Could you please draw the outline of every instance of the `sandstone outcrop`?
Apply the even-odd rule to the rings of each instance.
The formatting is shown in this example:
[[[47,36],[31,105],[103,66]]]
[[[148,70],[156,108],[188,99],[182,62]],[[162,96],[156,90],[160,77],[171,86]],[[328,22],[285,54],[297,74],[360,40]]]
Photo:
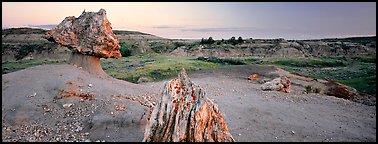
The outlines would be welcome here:
[[[285,76],[282,77],[274,79],[271,81],[265,83],[261,85],[261,89],[265,91],[268,90],[281,91],[283,92],[290,93],[290,80]]]
[[[162,95],[161,99],[158,100],[154,108],[149,122],[146,128],[143,142],[166,142],[170,141],[177,142],[233,142],[234,140],[228,129],[223,117],[217,105],[211,100],[205,96],[205,91],[199,86],[190,81],[184,69],[179,75],[177,79],[174,79],[166,83]]]
[[[120,58],[121,56],[119,49],[120,48],[117,36],[113,33],[111,25],[106,16],[106,12],[104,9],[100,9],[99,12],[83,12],[77,19],[73,16],[66,17],[61,23],[54,28],[47,32],[44,38],[62,45],[74,50],[79,53],[86,55],[91,55],[102,58]]]
[[[107,75],[102,69],[100,63],[100,58],[121,58],[120,48],[117,36],[114,35],[111,25],[106,16],[106,12],[104,9],[100,9],[97,13],[95,12],[83,12],[77,19],[73,16],[66,17],[61,23],[54,28],[47,32],[44,36],[45,39],[55,42],[63,46],[67,47],[73,51],[72,55],[70,59],[70,63],[78,67],[78,68],[82,68],[92,74],[97,75],[101,77],[107,77]]]

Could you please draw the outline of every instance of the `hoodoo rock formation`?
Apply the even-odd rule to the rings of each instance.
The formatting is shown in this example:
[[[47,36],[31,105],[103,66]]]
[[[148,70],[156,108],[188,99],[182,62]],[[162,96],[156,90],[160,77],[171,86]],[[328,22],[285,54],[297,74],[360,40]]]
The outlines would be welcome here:
[[[111,25],[106,16],[106,12],[104,9],[100,9],[97,13],[95,12],[83,12],[77,19],[73,16],[66,17],[61,23],[54,28],[47,32],[44,36],[45,39],[55,42],[72,50],[73,52],[70,62],[76,65],[85,69],[89,72],[98,75],[107,75],[103,71],[100,64],[100,58],[121,58],[120,48],[117,36],[113,33]]]
[[[210,99],[205,97],[205,91],[199,86],[191,82],[184,69],[179,75],[177,79],[174,79],[166,83],[162,95],[161,99],[158,100],[152,112],[149,123],[146,128],[143,142],[165,142],[169,141],[178,142],[233,142],[234,140],[228,129],[223,117],[216,104]]]

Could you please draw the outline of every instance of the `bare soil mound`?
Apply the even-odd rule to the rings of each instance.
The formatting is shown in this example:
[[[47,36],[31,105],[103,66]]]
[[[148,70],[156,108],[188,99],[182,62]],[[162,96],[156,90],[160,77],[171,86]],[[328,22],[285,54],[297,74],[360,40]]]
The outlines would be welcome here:
[[[48,65],[38,66],[7,74],[2,75],[2,140],[5,141],[109,141],[142,141],[144,132],[144,128],[151,105],[150,103],[146,103],[147,99],[153,99],[156,93],[142,86],[119,80],[110,77],[106,78],[97,77],[80,68],[71,65],[65,64],[63,65]]]
[[[138,84],[134,84],[109,77],[102,78],[94,76],[80,68],[66,64],[62,65],[48,65],[38,66],[7,74],[2,75],[2,141],[134,141],[138,142],[142,141],[146,124],[152,108],[166,81]],[[283,70],[268,66],[251,65],[253,66],[237,66],[208,70],[197,71],[189,74],[191,81],[203,87],[208,97],[217,103],[230,132],[236,141],[268,141],[272,142],[293,141],[335,141],[339,142],[348,141],[376,142],[376,106],[370,106],[336,97],[326,95],[322,93],[304,93],[304,86],[315,81],[313,79],[291,74]],[[247,80],[250,74],[257,74],[261,80],[266,79],[272,79],[284,75],[290,79],[292,83],[290,94],[276,91],[261,91],[261,81]]]

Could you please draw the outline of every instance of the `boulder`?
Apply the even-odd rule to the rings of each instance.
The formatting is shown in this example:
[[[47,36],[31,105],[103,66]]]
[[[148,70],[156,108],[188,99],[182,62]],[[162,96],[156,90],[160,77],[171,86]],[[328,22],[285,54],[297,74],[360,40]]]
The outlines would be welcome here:
[[[285,76],[282,77],[274,79],[271,81],[265,83],[261,85],[261,89],[265,91],[268,90],[281,91],[283,92],[290,93],[290,80]]]
[[[73,16],[69,16],[64,19],[61,23],[54,28],[47,32],[44,36],[45,39],[55,42],[63,46],[65,46],[76,52],[86,55],[90,55],[102,58],[121,58],[120,48],[117,36],[113,33],[111,25],[107,18],[105,9],[101,9],[97,12],[83,12],[77,19]]]
[[[325,83],[327,87],[325,94],[336,97],[345,99],[350,100],[364,104],[372,106],[375,106],[376,104],[376,97],[365,93],[360,92],[354,88],[340,83],[335,81],[328,81]]]
[[[184,69],[179,75],[177,79],[174,79],[166,83],[160,99],[157,100],[157,103],[153,109],[149,122],[145,129],[144,142],[233,142],[234,140],[228,129],[223,117],[217,105],[211,100],[205,96],[205,91],[199,86],[190,81]]]
[[[96,75],[100,77],[109,77],[103,70],[100,64],[100,58],[121,58],[120,48],[119,44],[118,39],[113,32],[111,25],[106,16],[106,12],[104,9],[100,9],[99,12],[83,12],[77,19],[73,16],[66,17],[61,23],[54,28],[48,31],[44,36],[45,39],[52,41],[61,45],[67,47],[72,50],[72,54],[70,58],[70,63],[76,66],[85,70],[91,74]]]

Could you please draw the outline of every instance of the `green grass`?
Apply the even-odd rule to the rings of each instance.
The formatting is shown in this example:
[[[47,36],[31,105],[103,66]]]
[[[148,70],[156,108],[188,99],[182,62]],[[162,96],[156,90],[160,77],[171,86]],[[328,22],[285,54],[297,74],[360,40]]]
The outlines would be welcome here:
[[[343,61],[339,60],[322,58],[281,58],[279,59],[273,60],[273,64],[278,65],[288,66],[293,67],[326,67],[345,66],[345,62],[344,64]]]
[[[2,74],[4,74],[20,70],[39,65],[50,64],[61,64],[66,63],[66,61],[50,60],[21,60],[23,61],[7,62],[2,62]]]
[[[346,80],[340,80],[338,81],[349,86],[356,88],[358,91],[370,94],[376,94],[376,75],[369,75],[371,76],[358,77]]]
[[[198,61],[191,57],[171,56],[154,53],[149,54],[143,54],[117,59],[101,59],[101,64],[105,72],[109,74],[109,75],[118,79],[125,80],[130,82],[137,83],[139,79],[143,79],[145,81],[159,81],[165,79],[176,77],[179,72],[184,68],[187,72],[204,69],[216,68],[222,66],[219,64],[208,62]]]
[[[239,58],[241,57],[223,58],[207,58],[199,57],[198,60],[205,61],[222,64],[223,65],[246,65],[253,64],[272,65],[283,69],[290,72],[294,72],[309,76],[314,78],[321,79],[332,80],[337,81],[349,86],[353,87],[362,92],[367,93],[372,95],[376,95],[376,79],[375,81],[376,73],[376,56],[360,56],[351,58],[343,57],[332,57],[310,58],[265,58],[247,57]]]
[[[202,69],[208,69],[231,65],[248,65],[253,64],[272,65],[283,69],[290,72],[295,72],[315,78],[319,79],[334,80],[355,88],[359,91],[373,95],[376,95],[376,56],[363,56],[347,58],[345,57],[333,57],[311,58],[268,58],[246,57],[237,57],[223,58],[211,57],[207,58],[203,57],[190,57],[172,56],[153,53],[141,54],[127,57],[123,57],[119,59],[101,59],[101,64],[105,72],[115,78],[135,83],[139,81],[157,81],[173,78],[184,68],[189,72]],[[33,66],[45,64],[50,64],[67,63],[64,61],[47,61],[25,60],[26,61],[10,62],[2,62],[2,74],[7,73]]]
[[[274,65],[281,68],[291,72],[295,72],[299,73],[315,78],[320,79],[333,80],[355,88],[359,91],[372,95],[376,95],[376,67],[375,56],[368,56],[366,57],[343,58],[339,57],[319,58],[298,59],[298,61],[292,59],[280,60],[273,62],[273,66]]]

